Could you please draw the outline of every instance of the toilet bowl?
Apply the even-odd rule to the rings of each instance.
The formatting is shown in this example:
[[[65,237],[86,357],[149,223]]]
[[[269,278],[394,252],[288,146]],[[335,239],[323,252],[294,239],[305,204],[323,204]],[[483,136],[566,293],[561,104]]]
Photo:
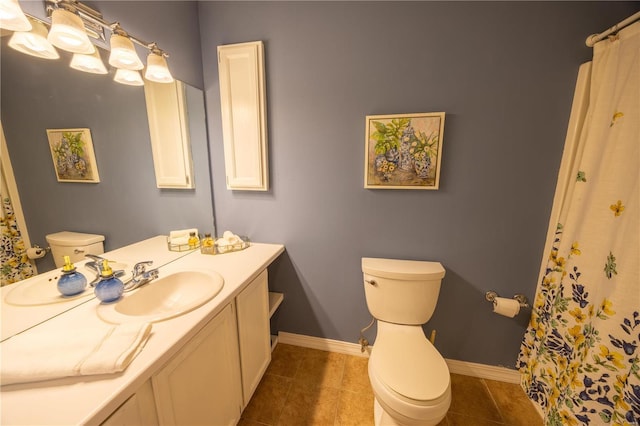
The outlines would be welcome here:
[[[374,416],[376,425],[425,426],[436,425],[445,417],[451,402],[450,374],[445,360],[426,337],[421,326],[431,318],[435,308],[445,270],[440,263],[390,259],[362,258],[362,265],[365,293],[368,309],[377,321],[377,333],[369,361],[368,372],[375,399]]]
[[[408,426],[436,425],[445,417],[451,401],[450,377],[448,368],[444,359],[430,342],[426,338],[421,326],[401,325],[378,321],[378,330],[374,347],[371,353],[368,369],[370,380],[378,409],[374,414],[377,425],[404,425]]]

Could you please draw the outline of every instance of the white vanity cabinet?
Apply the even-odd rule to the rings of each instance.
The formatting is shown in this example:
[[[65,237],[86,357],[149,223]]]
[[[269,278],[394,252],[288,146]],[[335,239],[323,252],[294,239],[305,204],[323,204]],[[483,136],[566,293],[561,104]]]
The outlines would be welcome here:
[[[139,388],[138,391],[123,403],[116,411],[112,413],[110,417],[102,423],[102,426],[127,426],[150,425],[158,424],[158,420],[151,381],[147,381],[144,385]]]
[[[222,124],[227,188],[233,190],[251,190],[264,191],[268,190],[268,176],[265,81],[264,72],[264,47],[261,41],[218,46],[218,61]]]
[[[271,352],[269,318],[269,307],[268,274],[266,268],[236,297],[238,329],[242,378],[242,385],[244,400],[243,407],[246,407],[266,370],[271,360]]]
[[[198,424],[225,425],[237,425],[243,408],[236,319],[235,303],[231,302],[217,315],[157,373],[151,377],[159,421],[160,425],[194,425]]]
[[[233,302],[229,304],[217,315],[157,373],[151,379],[159,423],[163,425],[207,424],[224,425],[234,425],[239,421],[242,410],[246,407],[266,370],[271,359],[271,350],[269,328],[269,307],[268,274],[266,268],[238,294]]]
[[[116,374],[91,377],[68,377],[48,382],[3,386],[0,390],[0,424],[35,424],[148,425],[237,425],[243,410],[261,379],[270,361],[268,299],[278,299],[268,295],[266,270],[284,251],[284,245],[253,243],[248,249],[225,255],[207,256],[196,252],[162,265],[163,276],[184,271],[203,269],[216,270],[224,277],[224,286],[215,298],[183,315],[153,324],[152,333],[142,349],[124,371]],[[34,327],[24,333],[71,330],[78,326],[107,330],[110,326],[96,316],[96,303],[83,303]],[[156,252],[145,245],[137,245],[128,252],[115,252],[124,258],[143,258],[142,253]],[[163,250],[154,255],[154,259],[164,258],[166,250],[166,236],[161,236],[152,244]],[[74,401],[64,409],[60,410],[60,401]],[[10,318],[16,321],[23,319],[16,314]],[[276,303],[270,306],[275,311]]]

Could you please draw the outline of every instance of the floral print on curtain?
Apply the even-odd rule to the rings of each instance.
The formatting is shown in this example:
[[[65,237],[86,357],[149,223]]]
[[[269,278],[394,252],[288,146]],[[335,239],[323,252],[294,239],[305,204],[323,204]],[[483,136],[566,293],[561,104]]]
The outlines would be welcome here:
[[[2,286],[28,278],[35,275],[35,271],[26,254],[26,247],[19,231],[10,198],[2,196],[2,214],[0,220],[0,286]]]
[[[546,265],[542,268],[529,326],[523,339],[518,362],[524,388],[529,396],[543,411],[546,425],[640,425],[640,417],[640,104],[640,22],[620,31],[616,40],[605,40],[595,45],[588,109],[575,154],[567,196],[560,209],[556,231]]]

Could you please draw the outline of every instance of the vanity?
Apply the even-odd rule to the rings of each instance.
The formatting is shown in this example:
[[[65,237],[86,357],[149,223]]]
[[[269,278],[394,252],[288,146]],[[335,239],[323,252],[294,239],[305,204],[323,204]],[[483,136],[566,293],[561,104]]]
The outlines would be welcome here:
[[[185,271],[212,271],[225,279],[222,288],[212,299],[194,309],[168,319],[153,323],[150,337],[142,350],[122,373],[57,379],[48,381],[7,385],[0,388],[1,412],[0,423],[8,425],[19,424],[105,424],[199,424],[236,425],[270,362],[271,348],[269,329],[270,303],[267,268],[284,250],[284,245],[253,243],[242,251],[217,255],[203,255],[197,250],[177,255],[167,250],[166,237],[160,236],[122,249],[129,259],[146,260],[144,252],[130,248],[141,244],[148,249],[147,254],[163,258],[158,280]],[[99,317],[100,304],[96,298],[90,297],[45,321],[41,321],[21,333],[72,331],[81,324],[103,331],[113,326]],[[20,307],[10,306],[11,318],[3,313],[3,322],[13,320],[24,325],[26,320],[20,318]],[[141,288],[125,294],[125,298],[156,284],[152,281]],[[119,260],[113,252],[104,254],[106,258]]]

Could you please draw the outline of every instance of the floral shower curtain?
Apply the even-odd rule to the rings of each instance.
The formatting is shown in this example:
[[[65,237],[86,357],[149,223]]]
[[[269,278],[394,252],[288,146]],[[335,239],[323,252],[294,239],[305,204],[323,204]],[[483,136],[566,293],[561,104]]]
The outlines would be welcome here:
[[[640,21],[595,45],[590,81],[582,98],[586,99],[582,125],[577,126],[575,138],[567,137],[551,220],[553,228],[550,233],[529,326],[523,339],[518,362],[524,388],[528,395],[543,411],[546,425],[600,425],[605,424],[640,425],[640,117]]]
[[[35,275],[35,269],[27,257],[25,244],[18,227],[12,205],[5,182],[3,170],[1,178],[0,193],[1,206],[0,207],[0,287],[9,284],[28,278]]]

